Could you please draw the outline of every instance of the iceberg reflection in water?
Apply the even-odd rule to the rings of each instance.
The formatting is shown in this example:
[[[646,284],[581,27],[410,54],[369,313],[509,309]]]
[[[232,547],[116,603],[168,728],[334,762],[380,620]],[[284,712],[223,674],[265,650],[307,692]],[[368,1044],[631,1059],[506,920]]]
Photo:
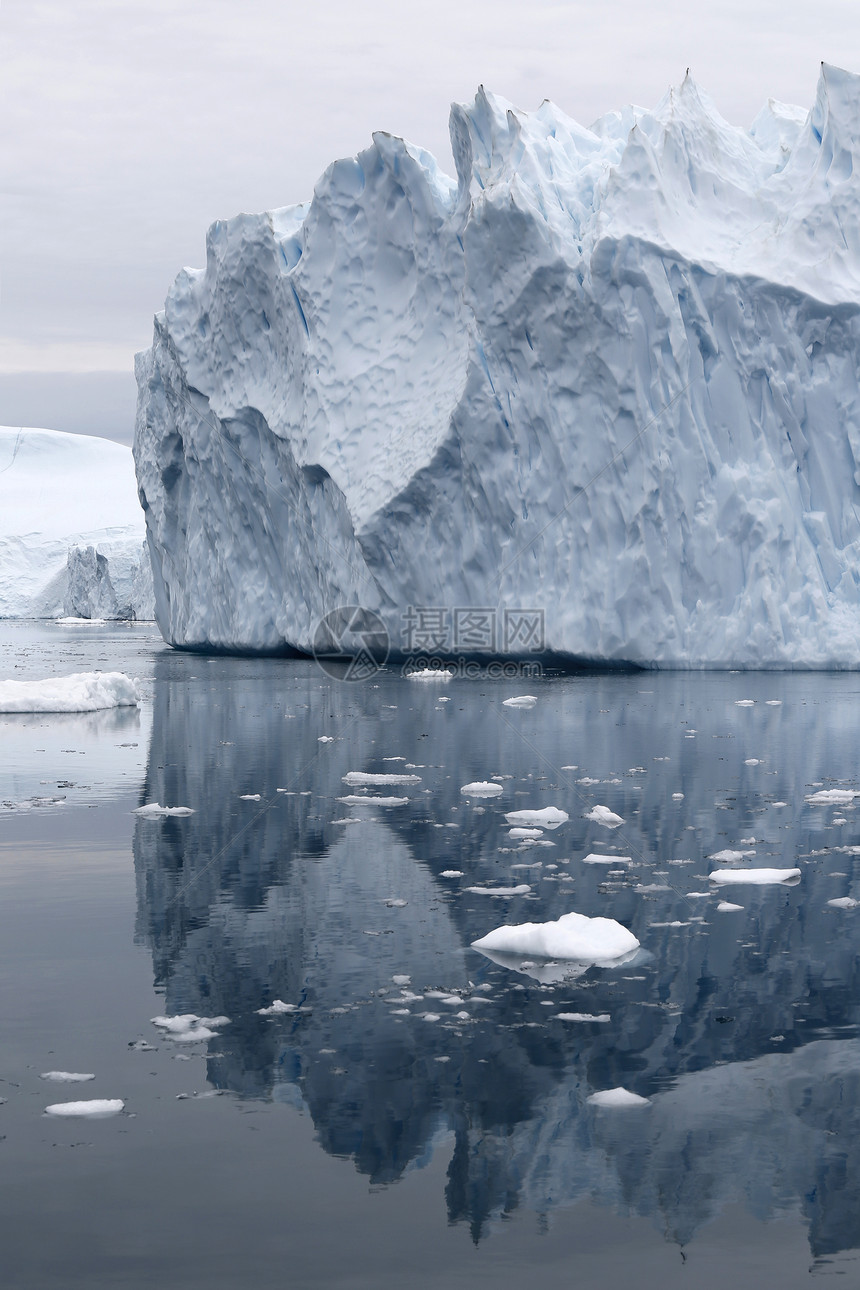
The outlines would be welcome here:
[[[364,686],[337,684],[310,664],[200,659],[196,684],[174,684],[177,656],[157,658],[152,740],[143,800],[194,807],[193,817],[135,823],[138,935],[150,948],[166,1012],[227,1016],[232,1023],[208,1043],[207,1075],[214,1086],[248,1098],[299,1102],[308,1108],[324,1151],[350,1159],[373,1183],[388,1183],[429,1158],[441,1134],[454,1133],[445,1197],[450,1221],[468,1221],[476,1240],[518,1206],[546,1215],[581,1198],[651,1218],[668,1239],[684,1244],[728,1206],[741,1204],[757,1217],[803,1216],[815,1257],[860,1246],[860,1166],[852,1145],[860,1131],[860,1002],[855,915],[827,901],[857,893],[858,835],[851,806],[806,802],[811,785],[854,788],[860,750],[857,695],[846,677],[694,675],[613,675],[546,678],[535,710],[511,713],[501,705],[509,690],[491,681],[450,683],[447,698],[386,671]],[[572,911],[619,920],[640,940],[642,950],[613,967],[495,961],[470,946],[501,923],[545,922]],[[740,863],[802,870],[797,886],[737,887],[740,909],[722,911],[709,857],[734,845],[751,854]],[[359,808],[344,804],[344,777],[413,774],[405,806]],[[543,837],[510,839],[505,812],[550,806],[566,810],[570,821]],[[591,1094],[622,1087],[649,1101],[629,1108],[591,1105]],[[493,899],[466,890],[473,885],[531,887],[529,895]],[[611,833],[584,816],[601,802],[626,822]],[[464,802],[461,784],[501,783],[497,797]],[[262,1016],[276,999],[291,1007]]]

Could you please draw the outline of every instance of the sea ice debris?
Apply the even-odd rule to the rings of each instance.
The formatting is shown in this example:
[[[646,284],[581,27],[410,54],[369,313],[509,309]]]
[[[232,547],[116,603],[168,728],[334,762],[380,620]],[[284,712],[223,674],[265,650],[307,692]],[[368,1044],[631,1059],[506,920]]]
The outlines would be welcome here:
[[[46,1114],[58,1117],[106,1118],[118,1114],[123,1110],[124,1103],[123,1099],[93,1099],[82,1101],[74,1101],[49,1105],[45,1109]]]
[[[504,790],[501,784],[484,781],[477,781],[465,785],[460,789],[460,793],[465,796],[480,798],[487,798],[500,796]]]
[[[606,827],[614,829],[618,827],[624,823],[624,819],[604,805],[596,804],[593,809],[585,814],[585,818]]]
[[[512,811],[505,814],[506,822],[510,825],[521,826],[532,826],[551,830],[559,827],[570,819],[568,813],[556,807],[549,807],[541,809]]]
[[[801,880],[801,870],[797,868],[763,868],[731,869],[711,872],[708,879],[718,885],[767,885],[781,883],[792,883]]]
[[[138,682],[119,672],[85,672],[41,680],[0,680],[0,713],[34,713],[89,712],[126,706],[138,706],[140,697]]]

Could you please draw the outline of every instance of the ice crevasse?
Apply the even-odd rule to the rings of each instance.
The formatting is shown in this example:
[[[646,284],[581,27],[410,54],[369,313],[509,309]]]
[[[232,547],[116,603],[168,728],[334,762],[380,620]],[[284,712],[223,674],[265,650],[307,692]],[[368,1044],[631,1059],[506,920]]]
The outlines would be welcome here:
[[[503,638],[504,612],[541,611],[544,648],[572,658],[662,666],[859,666],[860,635],[860,77],[824,65],[810,112],[769,101],[749,130],[729,125],[689,76],[651,111],[630,106],[583,129],[548,102],[528,114],[483,91],[450,116],[456,183],[421,149],[381,132],[359,156],[330,165],[307,204],[215,223],[208,233],[205,270],[182,270],[155,320],[153,345],[137,358],[136,470],[153,561],[157,618],[166,640],[178,646],[248,651],[310,650],[319,619],[341,605],[362,605],[380,615],[397,650],[408,606],[495,611],[497,651],[519,652],[523,642]]]

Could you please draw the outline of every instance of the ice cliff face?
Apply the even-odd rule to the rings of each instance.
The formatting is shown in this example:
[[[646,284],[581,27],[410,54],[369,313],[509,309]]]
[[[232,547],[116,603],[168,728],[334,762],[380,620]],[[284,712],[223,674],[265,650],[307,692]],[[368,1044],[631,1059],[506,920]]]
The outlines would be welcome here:
[[[310,648],[319,618],[342,604],[361,604],[383,616],[394,648],[406,648],[402,617],[411,605],[454,610],[543,611],[545,648],[581,658],[663,665],[857,666],[860,662],[860,394],[857,364],[860,305],[860,78],[826,66],[809,114],[770,101],[749,131],[729,126],[689,77],[651,112],[629,107],[583,130],[547,102],[530,116],[483,92],[450,115],[457,184],[442,176],[430,155],[383,133],[359,157],[330,166],[307,205],[216,223],[208,234],[206,270],[182,270],[156,321],[152,348],[139,357],[135,461],[153,556],[157,618],[167,641],[180,646],[269,651]],[[519,649],[497,629],[495,652]],[[436,652],[459,645],[449,633]]]
[[[52,618],[62,614],[119,619],[154,617],[149,557],[144,542],[144,524],[136,494],[133,465],[129,448],[105,439],[41,429],[0,427],[0,618]]]

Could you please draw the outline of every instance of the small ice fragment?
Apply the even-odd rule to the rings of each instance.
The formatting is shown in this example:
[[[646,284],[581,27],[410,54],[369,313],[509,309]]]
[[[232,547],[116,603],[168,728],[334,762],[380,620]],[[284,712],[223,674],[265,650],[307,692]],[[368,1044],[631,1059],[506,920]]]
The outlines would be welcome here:
[[[735,705],[741,707],[749,707],[754,706],[755,702],[754,700],[746,699],[735,701]]]
[[[846,896],[846,897],[831,899],[827,901],[827,905],[835,908],[846,909],[852,909],[857,907],[860,903],[855,899]]]
[[[624,823],[624,819],[604,805],[597,804],[590,812],[585,813],[584,818],[609,828],[616,828]]]
[[[460,793],[465,796],[480,798],[485,798],[496,797],[502,794],[504,790],[501,784],[488,782],[477,781],[465,785],[460,789]]]
[[[553,830],[569,820],[568,813],[556,807],[548,807],[538,810],[519,810],[505,813],[506,822],[511,825],[531,827],[532,826]]]
[[[749,758],[745,760],[744,764],[748,766],[756,766],[761,764],[761,760],[756,758]]]
[[[410,800],[405,797],[398,797],[349,795],[337,798],[337,800],[349,806],[373,806],[394,807],[407,804]]]
[[[464,876],[463,871],[453,870],[445,870],[440,872],[440,877],[447,878],[459,878]]]
[[[786,882],[790,883],[800,881],[802,871],[798,868],[779,869],[775,868],[751,868],[749,869],[729,869],[712,872],[709,876],[709,880],[719,885],[766,885]]]
[[[593,1014],[574,1012],[560,1012],[555,1015],[556,1019],[568,1022],[577,1022],[608,1023],[610,1020],[610,1014]]]
[[[514,708],[531,709],[537,704],[537,697],[530,695],[522,695],[520,696],[515,696],[503,701],[503,706]]]
[[[721,901],[716,905],[717,912],[732,912],[741,911],[743,907],[734,903],[725,901]]]
[[[240,796],[240,800],[251,801],[258,802],[262,800],[262,794],[244,794]]]
[[[286,1003],[279,999],[275,999],[270,1006],[256,1010],[257,1015],[266,1016],[270,1016],[294,1013],[298,1011],[297,1005]]]
[[[431,1012],[427,1012],[419,1015],[427,1022],[437,1022],[441,1019],[440,1014],[436,1014]]]
[[[342,777],[344,783],[351,787],[373,787],[389,785],[414,785],[421,782],[421,777],[409,774],[389,773],[370,773],[351,771]]]
[[[45,1109],[46,1114],[57,1117],[106,1118],[117,1114],[123,1110],[124,1104],[123,1099],[92,1099],[94,1100],[68,1102],[49,1105]]]
[[[192,1043],[217,1037],[216,1028],[228,1024],[230,1019],[224,1016],[210,1018],[200,1017],[195,1014],[178,1014],[174,1016],[162,1016],[151,1018],[152,1024],[162,1030],[174,1041],[180,1043]]]
[[[79,1073],[55,1070],[42,1073],[40,1079],[53,1082],[64,1083],[75,1083],[92,1081],[96,1078],[94,1073]]]
[[[195,813],[194,808],[184,807],[165,807],[156,802],[147,804],[135,809],[133,813],[143,818],[171,817],[181,817],[188,816]]]
[[[329,736],[325,735],[318,737],[318,742],[326,744],[329,743],[334,742],[334,736]]]
[[[856,791],[841,789],[825,789],[810,795],[806,795],[805,801],[810,804],[837,805],[849,805],[858,795]]]
[[[542,835],[543,830],[538,828],[530,828],[514,827],[509,830],[508,836],[513,839],[526,840],[534,840],[539,839]]]
[[[408,986],[411,982],[411,976],[407,974],[398,974],[391,977],[393,983],[399,986]]]
[[[453,679],[454,673],[450,670],[425,668],[414,671],[408,673],[408,679],[427,682],[441,682]]]
[[[492,888],[476,886],[472,887],[468,887],[463,890],[467,893],[478,894],[501,897],[514,897],[530,893],[532,889],[530,885],[526,884],[521,884],[513,887],[504,887]]]
[[[643,1106],[649,1104],[649,1099],[640,1096],[621,1087],[597,1092],[587,1098],[587,1102],[592,1105],[605,1108],[630,1108]]]
[[[766,706],[782,706],[782,701],[780,700],[766,700]]]
[[[383,903],[389,908],[403,908],[408,904],[407,900],[400,898],[395,898],[392,897],[384,899]]]
[[[748,856],[756,854],[755,850],[738,850],[726,849],[713,854],[709,858],[712,860],[720,862],[734,863]]]
[[[679,801],[684,799],[685,796],[683,792],[672,793],[672,800]]]

